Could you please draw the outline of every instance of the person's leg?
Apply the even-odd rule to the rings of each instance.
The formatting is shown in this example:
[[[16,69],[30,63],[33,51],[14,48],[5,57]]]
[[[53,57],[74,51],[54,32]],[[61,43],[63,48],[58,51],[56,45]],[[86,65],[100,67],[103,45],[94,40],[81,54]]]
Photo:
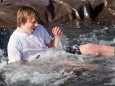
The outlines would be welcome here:
[[[103,45],[95,44],[83,44],[85,45],[80,45],[80,48],[81,54],[86,55],[93,55],[98,54],[104,56],[114,56],[114,47],[112,46]]]
[[[115,47],[113,46],[101,45],[100,54],[104,56],[115,56]]]

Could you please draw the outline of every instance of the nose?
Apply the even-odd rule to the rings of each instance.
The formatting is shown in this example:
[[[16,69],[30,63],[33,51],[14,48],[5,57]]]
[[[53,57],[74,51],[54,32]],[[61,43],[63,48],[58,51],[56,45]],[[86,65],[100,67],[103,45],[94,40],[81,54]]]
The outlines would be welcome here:
[[[35,26],[38,26],[38,23],[35,23]]]

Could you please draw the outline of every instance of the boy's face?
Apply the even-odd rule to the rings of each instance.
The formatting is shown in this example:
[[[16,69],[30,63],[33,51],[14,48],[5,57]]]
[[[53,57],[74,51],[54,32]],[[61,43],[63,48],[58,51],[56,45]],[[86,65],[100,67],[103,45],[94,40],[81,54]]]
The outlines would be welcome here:
[[[23,32],[30,34],[32,34],[37,26],[38,26],[38,22],[36,21],[34,17],[32,17],[32,18],[27,20],[27,22],[22,25]]]

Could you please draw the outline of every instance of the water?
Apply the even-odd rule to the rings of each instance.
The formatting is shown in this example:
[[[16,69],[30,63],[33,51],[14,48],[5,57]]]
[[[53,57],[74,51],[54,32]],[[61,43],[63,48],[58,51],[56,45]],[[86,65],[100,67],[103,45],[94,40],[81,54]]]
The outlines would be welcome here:
[[[110,57],[106,58],[105,57],[97,56],[91,55],[93,56],[88,56],[73,54],[66,53],[64,50],[59,48],[55,50],[53,49],[49,49],[49,51],[43,53],[40,57],[40,58],[34,60],[29,63],[21,64],[17,64],[13,63],[7,65],[7,53],[6,51],[8,40],[13,30],[10,30],[10,28],[7,28],[1,27],[0,32],[0,60],[0,86],[114,86],[115,84],[115,59],[114,57]],[[93,43],[110,45],[114,45],[115,43],[115,25],[107,26],[98,26],[86,24],[84,27],[78,25],[78,22],[76,27],[74,24],[75,27],[70,27],[68,23],[66,24],[61,24],[62,29],[64,32],[64,36],[61,41],[61,46],[65,46],[78,44]],[[50,29],[47,28],[48,31],[51,32]],[[72,26],[73,22],[71,25]]]

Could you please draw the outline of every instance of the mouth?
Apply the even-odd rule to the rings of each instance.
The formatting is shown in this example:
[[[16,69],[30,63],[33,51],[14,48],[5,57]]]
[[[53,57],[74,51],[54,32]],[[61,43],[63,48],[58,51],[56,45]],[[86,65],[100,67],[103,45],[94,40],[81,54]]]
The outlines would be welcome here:
[[[32,33],[36,30],[35,29],[36,28],[31,29],[31,33]]]
[[[36,29],[36,27],[32,27],[34,28],[31,28],[31,33],[33,33]]]
[[[32,28],[32,31],[35,31],[36,28],[34,28],[36,27]]]
[[[33,31],[35,31],[35,28],[33,28]]]

